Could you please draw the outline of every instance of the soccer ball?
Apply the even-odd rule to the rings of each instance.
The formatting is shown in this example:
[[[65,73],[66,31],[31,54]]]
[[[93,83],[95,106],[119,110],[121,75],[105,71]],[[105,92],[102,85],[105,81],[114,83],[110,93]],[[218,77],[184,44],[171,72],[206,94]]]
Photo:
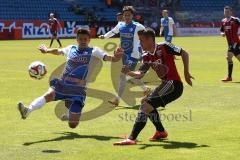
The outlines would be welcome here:
[[[38,61],[35,61],[30,64],[28,69],[30,77],[36,79],[40,80],[41,79],[45,76],[47,72],[46,67],[42,62]]]

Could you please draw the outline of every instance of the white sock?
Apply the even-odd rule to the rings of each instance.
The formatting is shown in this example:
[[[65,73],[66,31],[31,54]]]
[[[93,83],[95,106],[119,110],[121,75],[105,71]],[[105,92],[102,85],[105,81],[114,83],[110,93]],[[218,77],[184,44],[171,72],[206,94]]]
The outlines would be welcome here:
[[[120,99],[120,96],[121,98],[124,91],[126,84],[126,75],[122,73],[120,73],[120,80],[119,84],[118,93],[117,97]]]
[[[44,97],[42,96],[43,97],[39,97],[32,102],[31,103],[29,106],[29,111],[31,112],[35,110],[39,109],[45,105],[46,103],[46,101]]]

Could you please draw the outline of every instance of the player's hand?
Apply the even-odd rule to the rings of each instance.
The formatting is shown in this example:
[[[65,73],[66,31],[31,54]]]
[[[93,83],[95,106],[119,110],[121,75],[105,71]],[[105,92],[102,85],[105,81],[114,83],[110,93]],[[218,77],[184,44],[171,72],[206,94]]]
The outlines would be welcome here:
[[[100,39],[104,39],[105,38],[104,35],[100,35],[99,37]]]
[[[124,50],[123,49],[119,47],[120,48],[116,48],[118,49],[114,51],[114,57],[115,59],[120,60],[122,57],[124,53]]]
[[[133,74],[134,72],[134,77],[135,79],[139,79],[143,78],[145,74],[139,71],[134,71]]]
[[[45,52],[46,54],[48,49],[47,46],[45,44],[41,44],[38,48],[39,51],[40,49],[40,52],[45,54]]]
[[[191,87],[192,85],[192,79],[194,79],[194,76],[193,78],[189,72],[185,72],[184,74],[185,78],[185,80]]]

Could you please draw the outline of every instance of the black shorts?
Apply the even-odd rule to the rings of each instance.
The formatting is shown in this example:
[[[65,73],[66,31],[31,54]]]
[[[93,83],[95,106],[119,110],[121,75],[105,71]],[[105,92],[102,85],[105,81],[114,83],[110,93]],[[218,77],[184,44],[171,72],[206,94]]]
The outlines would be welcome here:
[[[154,108],[163,107],[164,107],[169,103],[177,99],[182,95],[183,91],[183,85],[181,81],[171,80],[168,80],[164,81],[148,95],[146,99],[148,103],[152,105]]]
[[[234,44],[230,44],[228,50],[228,52],[230,52],[234,54],[236,56],[240,54],[240,43],[236,43]]]
[[[56,38],[57,34],[57,31],[50,31],[53,37],[54,35]]]

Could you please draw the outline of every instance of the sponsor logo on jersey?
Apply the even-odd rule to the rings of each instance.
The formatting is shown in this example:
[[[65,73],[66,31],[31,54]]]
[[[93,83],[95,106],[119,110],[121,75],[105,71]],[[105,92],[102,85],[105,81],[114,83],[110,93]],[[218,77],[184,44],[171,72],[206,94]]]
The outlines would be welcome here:
[[[84,64],[88,63],[88,58],[86,57],[74,57],[76,58],[71,59],[72,61]]]
[[[121,33],[121,37],[124,38],[133,38],[134,35],[131,33]]]

